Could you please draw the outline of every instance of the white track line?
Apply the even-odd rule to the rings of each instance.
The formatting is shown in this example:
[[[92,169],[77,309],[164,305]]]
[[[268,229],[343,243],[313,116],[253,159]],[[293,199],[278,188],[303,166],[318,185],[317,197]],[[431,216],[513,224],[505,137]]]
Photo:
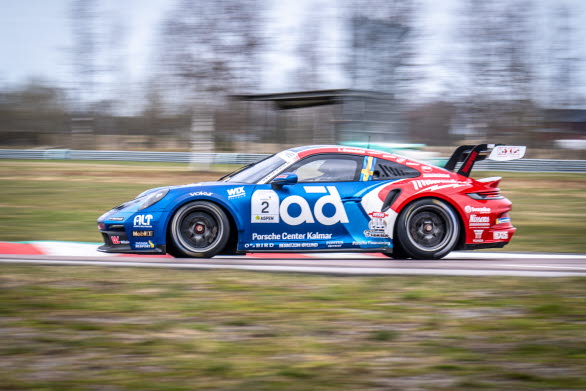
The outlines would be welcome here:
[[[119,261],[73,261],[22,259],[0,259],[0,263],[9,263],[80,266],[103,266],[126,267],[161,268],[194,269],[198,270],[221,269],[270,272],[286,272],[320,274],[343,275],[431,275],[458,276],[506,276],[529,277],[564,277],[585,276],[586,273],[578,272],[519,271],[513,270],[467,270],[445,269],[413,269],[395,268],[325,267],[316,266],[312,267],[294,266],[250,265],[195,264],[187,264],[166,262],[162,263],[129,262]]]

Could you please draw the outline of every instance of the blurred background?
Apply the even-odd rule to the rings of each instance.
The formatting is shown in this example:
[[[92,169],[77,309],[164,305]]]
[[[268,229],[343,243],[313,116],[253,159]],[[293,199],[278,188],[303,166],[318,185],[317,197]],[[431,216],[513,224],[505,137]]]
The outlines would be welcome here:
[[[222,152],[275,152],[294,145],[325,143],[418,143],[447,157],[457,143],[483,141],[529,145],[527,158],[586,159],[586,24],[586,3],[579,0],[542,1],[534,0],[445,0],[440,2],[429,0],[299,0],[291,3],[275,0],[131,0],[122,2],[111,0],[28,0],[3,3],[0,18],[0,45],[4,59],[0,64],[0,148]]]

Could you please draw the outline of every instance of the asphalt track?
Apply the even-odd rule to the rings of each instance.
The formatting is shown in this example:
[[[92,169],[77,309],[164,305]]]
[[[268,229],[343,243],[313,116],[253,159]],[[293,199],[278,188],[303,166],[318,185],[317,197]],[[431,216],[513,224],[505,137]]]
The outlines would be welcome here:
[[[586,277],[586,254],[507,253],[499,252],[454,252],[444,259],[431,261],[423,260],[393,260],[377,254],[317,254],[309,259],[307,255],[281,254],[259,254],[251,256],[221,256],[210,259],[195,259],[121,256],[113,257],[98,257],[91,253],[86,256],[10,255],[0,255],[0,264],[37,264],[59,266],[80,266],[167,268],[194,270],[226,269],[271,272],[284,272],[338,275],[439,275],[462,276],[510,276],[533,277],[572,277],[579,276]]]

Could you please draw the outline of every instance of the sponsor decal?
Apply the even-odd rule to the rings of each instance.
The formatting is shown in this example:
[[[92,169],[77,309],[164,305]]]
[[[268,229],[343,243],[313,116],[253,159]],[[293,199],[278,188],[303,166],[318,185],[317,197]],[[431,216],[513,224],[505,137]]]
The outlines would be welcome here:
[[[404,158],[397,158],[396,161],[398,163],[403,163],[407,160]]]
[[[277,176],[273,179],[283,179],[287,178],[288,175],[282,174],[281,174]]]
[[[247,243],[243,246],[246,248],[260,249],[267,248],[272,248],[276,245],[272,243]]]
[[[134,225],[134,227],[151,227],[151,221],[154,217],[150,214],[146,215],[137,215],[135,216],[133,221]]]
[[[117,245],[121,244],[119,238],[119,236],[114,235],[110,237],[112,244]]]
[[[338,151],[341,152],[357,154],[365,154],[366,152],[366,151],[362,149],[352,148],[338,148]]]
[[[473,213],[487,214],[491,213],[491,209],[487,207],[473,207],[468,205],[464,207],[465,211],[467,214]]]
[[[193,197],[194,196],[212,196],[213,193],[209,192],[201,191],[197,192],[192,192],[188,194]]]
[[[425,178],[448,178],[452,177],[448,174],[438,173],[424,173],[423,176]]]
[[[353,241],[352,244],[354,246],[363,246],[365,245],[372,246],[374,245],[382,247],[390,246],[391,243],[388,241]]]
[[[397,157],[397,156],[390,154],[383,154],[381,157],[384,159],[396,159]]]
[[[154,235],[154,231],[132,231],[132,236],[135,237],[153,237]]]
[[[279,243],[278,246],[280,248],[314,248],[318,247],[318,243],[309,243],[304,242],[300,243]]]
[[[363,231],[365,237],[374,237],[387,238],[388,236],[386,233],[387,224],[384,218],[388,216],[386,213],[373,211],[368,214],[372,217],[368,224],[368,230]]]
[[[431,167],[427,166],[421,166],[421,168],[423,172],[428,173],[432,172],[433,169]]]
[[[471,214],[470,217],[469,222],[471,226],[485,226],[489,225],[491,219],[487,216],[478,216],[475,214]]]
[[[155,244],[151,241],[150,240],[146,242],[137,242],[136,241],[135,246],[138,250],[138,248],[155,248]]]
[[[419,163],[411,162],[407,162],[406,165],[409,166],[417,166],[421,165]]]
[[[501,218],[497,218],[496,220],[496,224],[510,223],[511,222],[511,218],[509,217],[503,217]]]
[[[388,216],[388,214],[383,212],[378,212],[372,211],[374,212],[367,213],[373,218],[384,218]]]
[[[484,240],[482,238],[484,231],[484,230],[473,230],[475,237],[473,241],[479,243],[484,242]]]
[[[418,190],[424,187],[431,186],[439,184],[456,184],[457,182],[456,180],[452,179],[448,180],[415,180],[411,182],[413,185],[415,190]]]
[[[508,231],[494,231],[493,234],[493,239],[496,240],[508,240],[509,238]]]
[[[230,189],[227,190],[228,198],[228,199],[232,199],[241,198],[246,196],[246,193],[243,186],[239,187],[237,187]]]
[[[297,160],[299,158],[298,157],[297,153],[290,151],[284,151],[280,152],[276,155],[288,163],[291,163]]]
[[[251,223],[279,223],[279,199],[277,193],[272,190],[256,190],[251,197]]]
[[[342,247],[343,243],[343,241],[327,241],[326,243],[327,247],[333,248]]]
[[[278,195],[273,190],[258,190],[254,192],[251,201],[252,223],[277,223],[281,220],[288,225],[299,225],[305,223],[319,223],[325,225],[332,225],[338,223],[348,223],[349,221],[340,196],[335,186],[303,186],[306,193],[320,194],[322,193],[326,194],[318,199],[313,207],[313,211],[306,199],[298,195],[294,195],[286,197],[279,203]],[[335,213],[329,217],[323,213],[324,208],[328,204],[334,205]],[[296,205],[301,211],[298,216],[291,216],[289,212],[289,206]]]
[[[111,218],[107,218],[107,220],[112,221],[123,221],[124,219],[124,217],[109,217]]]
[[[496,146],[492,151],[490,155],[489,154],[489,159],[499,161],[504,161],[518,159],[522,158],[525,154],[526,148],[525,146]]]
[[[325,240],[333,238],[331,233],[306,232],[308,233],[293,233],[281,232],[283,233],[278,233],[262,234],[252,233],[252,240],[260,241],[279,240]]]

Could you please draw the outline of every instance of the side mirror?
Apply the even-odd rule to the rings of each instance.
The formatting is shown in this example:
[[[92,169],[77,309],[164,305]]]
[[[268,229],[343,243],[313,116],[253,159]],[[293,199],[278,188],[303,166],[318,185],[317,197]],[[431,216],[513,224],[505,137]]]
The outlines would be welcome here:
[[[273,189],[281,189],[285,185],[293,185],[297,183],[298,181],[298,176],[294,173],[284,173],[277,176],[270,182],[271,184]]]

